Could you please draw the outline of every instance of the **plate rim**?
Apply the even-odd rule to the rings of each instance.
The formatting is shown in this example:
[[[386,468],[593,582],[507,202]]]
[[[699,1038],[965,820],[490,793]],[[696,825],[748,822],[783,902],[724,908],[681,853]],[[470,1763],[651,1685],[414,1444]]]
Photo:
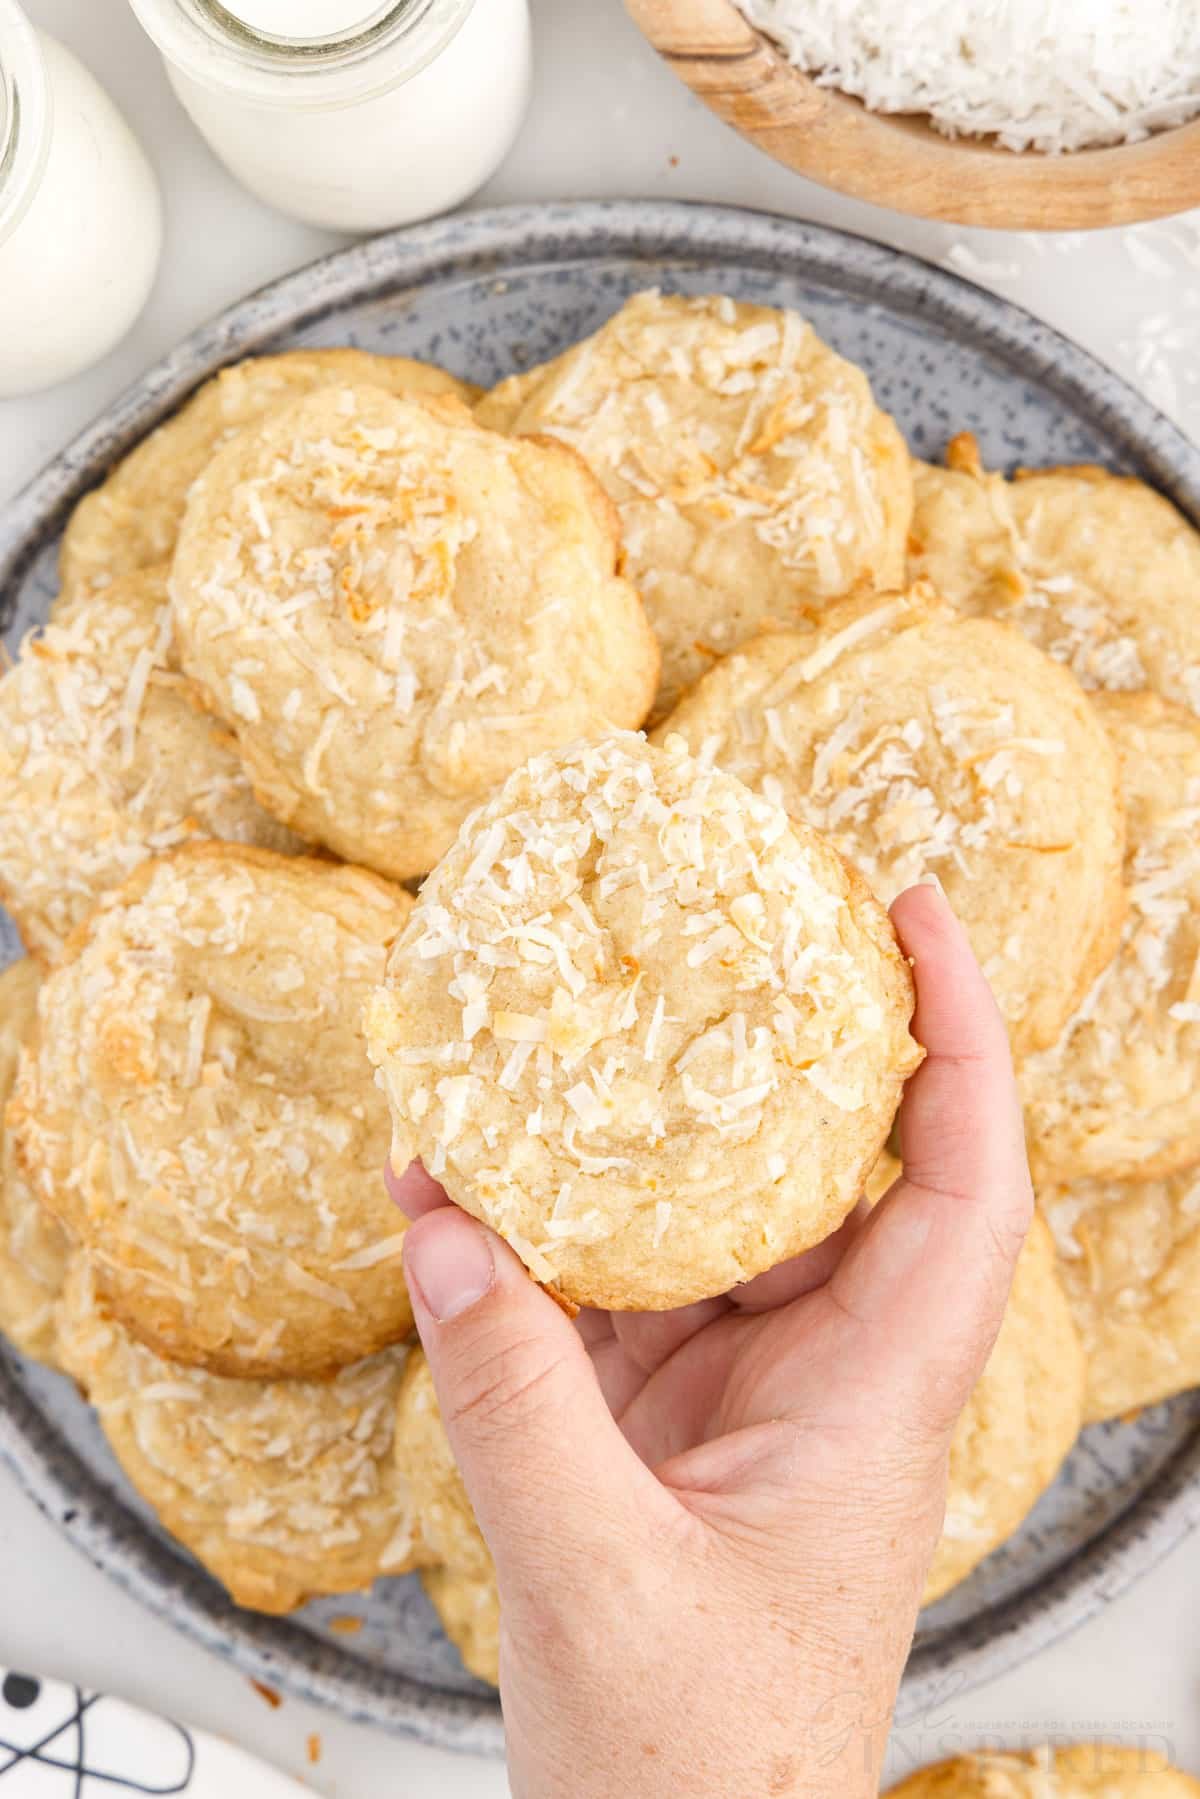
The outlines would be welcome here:
[[[231,360],[269,350],[280,334],[313,327],[348,304],[370,302],[457,276],[503,278],[530,266],[637,258],[702,266],[719,256],[748,266],[825,278],[843,291],[976,343],[1033,382],[1092,415],[1137,468],[1200,525],[1200,452],[1171,421],[1099,359],[1024,309],[908,252],[845,231],[768,212],[697,201],[603,200],[503,206],[457,215],[353,244],[256,290],[195,330],[115,399],[0,511],[0,607],[76,501],[117,458],[169,414],[202,381]],[[449,1692],[385,1670],[365,1689],[361,1662],[298,1629],[294,1647],[273,1642],[288,1623],[238,1611],[214,1583],[208,1600],[191,1591],[182,1605],[166,1559],[176,1553],[146,1532],[131,1540],[106,1511],[113,1501],[16,1380],[7,1353],[0,1357],[0,1457],[38,1507],[97,1568],[158,1615],[247,1674],[364,1722],[444,1748],[500,1755],[504,1738],[496,1700]],[[1081,1626],[1200,1525],[1200,1423],[1147,1490],[1039,1586],[1003,1601],[913,1650],[901,1687],[895,1722],[909,1724],[932,1706],[1003,1673]]]

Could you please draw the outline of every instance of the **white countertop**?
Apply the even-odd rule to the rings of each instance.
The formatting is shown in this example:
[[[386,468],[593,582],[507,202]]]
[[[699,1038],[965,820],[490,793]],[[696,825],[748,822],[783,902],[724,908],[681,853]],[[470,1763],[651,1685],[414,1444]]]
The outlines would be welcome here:
[[[643,195],[737,202],[833,223],[941,259],[966,241],[975,260],[969,272],[1039,313],[1128,374],[1200,438],[1200,217],[1128,234],[1042,241],[928,225],[834,196],[771,164],[716,121],[661,68],[613,0],[533,0],[539,67],[534,105],[519,144],[480,202]],[[0,1661],[101,1687],[232,1738],[299,1776],[318,1792],[350,1799],[496,1799],[507,1787],[497,1765],[445,1755],[346,1724],[291,1699],[272,1711],[246,1681],[145,1613],[84,1562],[0,1471]],[[80,53],[122,105],[158,167],[167,201],[167,246],[156,292],[130,339],[99,368],[52,393],[0,404],[0,503],[141,371],[197,324],[250,289],[336,246],[338,239],[275,216],[243,193],[214,161],[180,110],[124,0],[24,0],[32,17]],[[1200,1775],[1200,1640],[1194,1622],[1200,1591],[1200,1535],[1086,1629],[1003,1680],[962,1698],[948,1691],[938,1711],[895,1743],[895,1772],[984,1741],[1015,1745],[1059,1737],[1110,1735],[1151,1740]],[[320,1736],[320,1760],[309,1764],[306,1741]]]

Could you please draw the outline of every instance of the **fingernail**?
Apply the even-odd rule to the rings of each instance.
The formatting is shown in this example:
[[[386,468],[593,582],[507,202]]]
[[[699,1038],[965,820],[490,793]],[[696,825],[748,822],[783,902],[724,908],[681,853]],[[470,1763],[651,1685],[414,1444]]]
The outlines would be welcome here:
[[[427,1174],[420,1161],[412,1161],[403,1172],[398,1174],[389,1162],[385,1166],[384,1177],[389,1197],[408,1217],[415,1219],[434,1209],[447,1204],[447,1196],[443,1188]]]
[[[445,1324],[460,1317],[484,1297],[494,1286],[495,1270],[489,1239],[479,1224],[457,1208],[448,1205],[410,1228],[405,1245],[405,1269],[411,1290],[436,1321]]]

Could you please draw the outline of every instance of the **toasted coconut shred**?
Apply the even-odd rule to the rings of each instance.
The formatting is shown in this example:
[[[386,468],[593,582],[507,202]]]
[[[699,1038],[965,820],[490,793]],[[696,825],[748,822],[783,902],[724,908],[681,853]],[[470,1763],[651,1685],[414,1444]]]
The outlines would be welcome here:
[[[738,0],[747,18],[777,42],[795,65],[884,113],[923,113],[947,136],[984,135],[1015,151],[1065,152],[1138,140],[1187,120],[1200,111],[1200,9],[1188,0],[851,0]]]

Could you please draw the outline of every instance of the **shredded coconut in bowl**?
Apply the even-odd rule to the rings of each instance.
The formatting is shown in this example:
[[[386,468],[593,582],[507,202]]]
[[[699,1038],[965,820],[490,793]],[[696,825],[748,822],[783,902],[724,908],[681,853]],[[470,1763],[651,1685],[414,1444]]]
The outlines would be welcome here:
[[[748,20],[776,41],[795,65],[880,112],[923,113],[947,136],[986,134],[1008,149],[1062,152],[1132,142],[1185,121],[1200,112],[1200,9],[1193,0],[738,0]]]

